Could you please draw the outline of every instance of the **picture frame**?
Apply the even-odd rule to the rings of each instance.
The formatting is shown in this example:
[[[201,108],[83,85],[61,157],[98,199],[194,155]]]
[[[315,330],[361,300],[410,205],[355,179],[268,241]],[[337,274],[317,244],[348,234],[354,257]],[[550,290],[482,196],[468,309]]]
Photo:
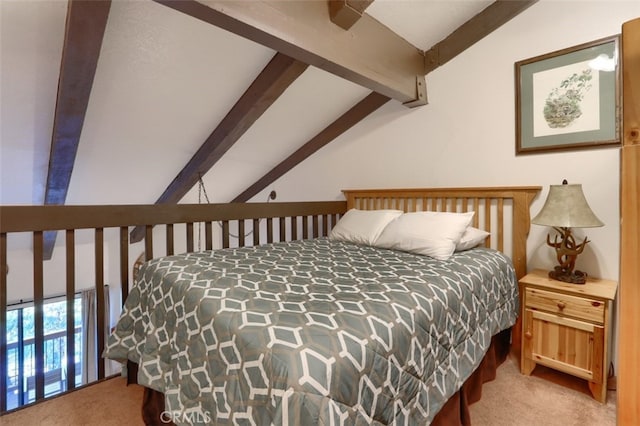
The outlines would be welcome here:
[[[619,35],[616,35],[520,61],[515,63],[516,121],[516,155],[620,145],[620,90]]]

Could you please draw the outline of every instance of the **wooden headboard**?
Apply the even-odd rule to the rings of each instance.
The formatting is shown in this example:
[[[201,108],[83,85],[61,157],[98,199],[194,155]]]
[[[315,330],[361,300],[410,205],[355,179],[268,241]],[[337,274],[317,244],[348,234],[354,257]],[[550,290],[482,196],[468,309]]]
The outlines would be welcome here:
[[[348,209],[355,208],[363,210],[386,209],[398,209],[406,212],[425,211],[463,212],[475,211],[472,226],[485,230],[491,234],[485,244],[509,255],[512,259],[518,279],[526,275],[526,241],[530,226],[529,205],[542,188],[538,186],[521,187],[434,188],[386,189],[344,190]],[[504,237],[511,235],[510,239]]]

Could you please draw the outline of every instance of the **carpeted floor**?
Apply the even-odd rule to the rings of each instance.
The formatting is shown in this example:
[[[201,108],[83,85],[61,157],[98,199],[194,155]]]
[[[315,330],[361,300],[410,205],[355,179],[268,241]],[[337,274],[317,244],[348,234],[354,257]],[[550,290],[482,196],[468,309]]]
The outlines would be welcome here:
[[[482,399],[470,407],[472,424],[478,426],[616,426],[615,391],[609,391],[606,404],[601,404],[592,398],[588,390],[587,382],[540,366],[536,367],[531,377],[521,375],[515,361],[510,357],[499,367],[496,380],[484,384],[482,390]]]
[[[0,425],[5,426],[116,426],[144,426],[140,413],[143,392],[143,388],[137,385],[126,386],[126,379],[118,377],[74,391],[70,393],[0,417]]]
[[[615,393],[609,392],[607,404],[600,404],[588,395],[587,383],[537,366],[532,377],[521,376],[513,359],[509,358],[498,370],[497,380],[484,384],[482,400],[470,407],[473,426],[606,426],[615,426]],[[48,426],[108,426],[112,425],[143,426],[140,411],[142,388],[136,385],[126,386],[123,378],[115,378],[10,414],[0,418],[0,426],[11,426],[39,425]],[[563,382],[562,386],[553,382]]]

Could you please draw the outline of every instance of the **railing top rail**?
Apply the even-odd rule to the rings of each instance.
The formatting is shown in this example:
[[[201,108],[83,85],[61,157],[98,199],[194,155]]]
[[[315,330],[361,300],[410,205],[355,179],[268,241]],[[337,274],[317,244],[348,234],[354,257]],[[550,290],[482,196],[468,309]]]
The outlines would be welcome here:
[[[346,201],[326,201],[324,202],[289,202],[255,203],[195,204],[125,205],[109,205],[77,206],[71,205],[57,206],[0,206],[0,233],[44,231],[71,229],[84,229],[199,222],[316,215],[345,213],[346,209]]]

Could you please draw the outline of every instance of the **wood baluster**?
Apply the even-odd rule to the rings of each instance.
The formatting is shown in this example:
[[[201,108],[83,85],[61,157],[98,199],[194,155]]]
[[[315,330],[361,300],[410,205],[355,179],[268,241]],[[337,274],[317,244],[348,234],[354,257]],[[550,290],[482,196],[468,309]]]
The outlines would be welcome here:
[[[186,223],[186,251],[189,252],[193,252],[194,250],[194,224],[193,222],[190,222]]]
[[[7,324],[7,237],[7,233],[0,233],[0,324]],[[6,412],[7,407],[7,402],[6,398],[7,394],[7,369],[0,367],[0,413]],[[0,366],[4,366],[8,365],[7,360],[7,345],[6,326],[0,327]]]
[[[267,232],[267,243],[272,243],[273,241],[273,222],[272,218],[267,218],[266,222]]]
[[[105,320],[105,297],[104,274],[104,237],[103,228],[95,228],[95,277],[96,299],[96,328],[97,350],[96,354],[97,372],[97,376],[98,380],[105,378],[105,361],[101,355],[103,353],[105,344],[105,329],[106,325]],[[149,226],[149,231],[153,228]],[[151,237],[148,241],[151,243]]]
[[[317,215],[312,216],[313,230],[312,238],[317,238],[319,235],[319,219]]]
[[[44,296],[43,285],[43,231],[35,231],[33,234],[33,275],[34,313],[34,346],[35,368],[35,397],[36,401],[44,398],[44,338],[43,305]]]
[[[145,260],[149,260],[153,258],[153,226],[149,225],[148,225],[146,226],[145,227]],[[96,230],[97,232],[97,227]]]
[[[256,246],[260,244],[260,220],[258,219],[253,219],[252,224],[253,222],[253,245]]]
[[[286,218],[284,217],[280,217],[279,220],[279,237],[280,241],[286,241]]]
[[[166,252],[168,256],[174,255],[174,234],[173,230],[174,230],[173,224],[167,224],[166,227]]]
[[[212,250],[213,248],[213,232],[212,223],[211,221],[207,221],[206,223],[205,221],[205,246],[206,250]]]
[[[67,390],[71,390],[75,388],[75,378],[76,374],[75,367],[75,240],[74,229],[66,230],[66,241],[65,245],[66,251],[66,352],[68,355],[66,358],[66,376]],[[124,227],[124,237],[128,238],[128,228]],[[126,287],[126,280],[122,285]],[[122,253],[122,240],[120,247]],[[122,228],[121,230],[121,238],[122,236]],[[127,243],[124,247],[128,247]]]
[[[229,221],[227,220],[223,220],[222,223],[222,248],[229,248],[230,246],[230,236]]]
[[[238,222],[238,247],[244,247],[246,246],[245,235],[245,220],[241,218]]]
[[[308,216],[303,216],[303,221],[302,219],[303,227],[303,234],[302,238],[304,239],[308,239],[309,232],[308,231]]]
[[[291,236],[291,240],[294,241],[298,239],[298,218],[297,216],[293,216],[291,217],[290,226]]]

